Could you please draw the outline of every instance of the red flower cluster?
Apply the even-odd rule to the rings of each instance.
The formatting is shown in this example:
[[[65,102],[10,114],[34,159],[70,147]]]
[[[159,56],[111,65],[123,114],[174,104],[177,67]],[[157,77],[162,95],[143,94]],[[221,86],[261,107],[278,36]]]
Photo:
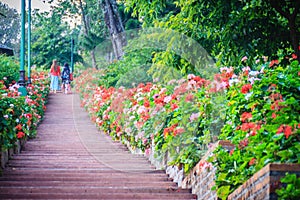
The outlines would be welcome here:
[[[241,121],[244,122],[245,122],[251,119],[252,118],[252,114],[247,112],[244,112],[241,116]]]
[[[247,84],[243,86],[242,87],[241,92],[244,94],[248,93],[251,88],[252,90],[252,85],[251,84]]]
[[[164,137],[167,137],[169,134],[173,133],[173,136],[175,131],[175,130],[178,125],[179,124],[174,124],[170,127],[165,128],[163,133],[164,135]]]
[[[24,137],[25,135],[25,133],[20,131],[17,133],[17,138],[19,139]]]
[[[239,145],[239,149],[242,149],[246,147],[246,145],[247,147],[249,143],[248,138],[243,139],[245,140],[240,141]]]
[[[241,130],[246,132],[251,131],[251,135],[253,136],[257,134],[257,131],[261,129],[261,125],[253,123],[254,122],[251,122],[247,123],[243,123],[241,127]]]
[[[275,66],[273,65],[278,65],[279,63],[279,61],[277,60],[272,60],[269,65],[271,67]]]
[[[282,125],[278,128],[277,133],[277,134],[284,133],[284,134],[287,140],[292,133],[292,127],[288,125]]]

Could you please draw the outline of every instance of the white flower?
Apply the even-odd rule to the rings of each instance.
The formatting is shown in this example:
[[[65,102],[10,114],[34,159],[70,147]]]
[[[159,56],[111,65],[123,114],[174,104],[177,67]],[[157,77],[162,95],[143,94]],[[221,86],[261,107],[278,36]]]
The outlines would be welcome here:
[[[170,96],[166,96],[164,99],[165,104],[166,103],[169,103],[172,99],[172,97]]]
[[[230,79],[229,82],[230,87],[231,86],[235,84],[235,83],[239,83],[239,80],[237,79]]]
[[[189,74],[187,77],[189,80],[195,78],[195,75],[193,74]]]
[[[135,116],[130,116],[129,119],[130,121],[135,120]]]
[[[126,129],[125,127],[125,132],[129,134],[133,132],[132,131],[131,127],[127,127]]]
[[[140,97],[136,100],[139,102],[144,100],[144,97]]]
[[[168,90],[165,88],[161,88],[161,92],[160,90],[159,95],[160,95],[166,92]]]
[[[254,76],[256,76],[260,73],[257,71],[251,71],[250,70],[249,75]]]
[[[248,100],[250,100],[248,99],[252,96],[253,92],[249,92],[251,93],[247,93],[245,96],[245,99]]]
[[[7,115],[2,116],[6,119],[8,119],[10,117]]]
[[[10,104],[10,107],[13,108],[14,108],[14,104]]]
[[[141,114],[146,112],[147,110],[144,106],[140,106],[137,111],[138,114]]]

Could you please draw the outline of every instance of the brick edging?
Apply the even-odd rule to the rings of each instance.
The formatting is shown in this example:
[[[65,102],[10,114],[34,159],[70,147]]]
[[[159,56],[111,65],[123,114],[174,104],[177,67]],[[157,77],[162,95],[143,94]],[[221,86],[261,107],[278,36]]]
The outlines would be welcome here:
[[[290,164],[270,163],[257,172],[242,185],[239,187],[232,193],[228,196],[228,200],[243,199],[277,199],[277,195],[275,193],[276,189],[280,188],[280,179],[285,176],[285,172],[297,173],[298,177],[300,176],[300,164]]]

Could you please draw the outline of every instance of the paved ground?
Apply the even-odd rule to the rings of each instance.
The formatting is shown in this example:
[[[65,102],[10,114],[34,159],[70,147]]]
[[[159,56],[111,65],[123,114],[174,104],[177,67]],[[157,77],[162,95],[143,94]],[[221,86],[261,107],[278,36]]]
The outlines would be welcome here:
[[[49,101],[44,119],[38,128],[38,134],[36,138],[28,141],[22,153],[14,156],[0,178],[0,199],[192,199],[193,195],[187,190],[182,190],[177,188],[176,184],[171,182],[163,171],[154,169],[144,157],[130,154],[126,148],[121,144],[114,142],[107,136],[99,132],[89,119],[88,115],[80,106],[78,95],[65,95],[61,93],[49,94]]]

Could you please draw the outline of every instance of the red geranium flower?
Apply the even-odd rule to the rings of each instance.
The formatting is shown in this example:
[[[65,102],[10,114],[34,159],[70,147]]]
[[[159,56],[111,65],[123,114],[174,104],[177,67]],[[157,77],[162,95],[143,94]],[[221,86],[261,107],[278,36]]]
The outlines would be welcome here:
[[[251,166],[255,164],[256,160],[257,159],[253,158],[249,161],[249,166]]]
[[[252,85],[251,84],[247,84],[243,86],[241,90],[242,93],[244,94],[248,93],[251,88],[252,90]]]
[[[24,132],[19,131],[17,134],[17,138],[19,139],[24,137],[25,136]]]
[[[19,124],[15,127],[17,130],[22,130],[22,126],[23,125]]]
[[[278,128],[277,133],[277,134],[284,133],[284,134],[287,140],[288,138],[292,133],[292,127],[288,125],[282,125]]]
[[[146,97],[144,101],[144,105],[147,109],[148,108],[150,107],[150,103],[148,99],[147,101]]]
[[[173,111],[178,108],[178,105],[174,103],[172,103],[171,106],[172,111]]]
[[[242,122],[246,122],[248,120],[252,118],[252,114],[247,112],[244,112],[241,116],[241,120]]]
[[[278,65],[279,63],[279,61],[277,60],[272,60],[269,65],[271,67],[275,65]]]

